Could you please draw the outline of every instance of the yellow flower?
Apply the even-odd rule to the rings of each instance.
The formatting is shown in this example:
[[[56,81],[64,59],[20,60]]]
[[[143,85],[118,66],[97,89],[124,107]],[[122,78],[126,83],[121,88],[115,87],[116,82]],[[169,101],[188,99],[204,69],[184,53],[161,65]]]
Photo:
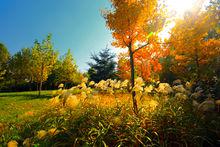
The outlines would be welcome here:
[[[179,92],[175,94],[175,98],[179,100],[186,100],[188,98],[187,95]]]
[[[52,129],[48,130],[48,134],[52,136],[58,134],[59,132],[60,131],[56,129],[58,128],[50,128]]]
[[[89,86],[92,86],[96,83],[94,81],[90,81],[89,84]]]
[[[165,94],[169,94],[173,92],[173,91],[169,84],[167,83],[160,83],[158,89],[157,87],[157,92],[167,95]]]
[[[128,80],[124,80],[121,84],[121,88],[126,88],[128,85],[129,81]]]
[[[119,80],[114,86],[114,88],[119,89],[120,87],[121,82]]]
[[[83,83],[87,83],[88,79],[87,77],[83,78],[82,81]]]
[[[58,88],[63,88],[64,86],[64,84],[62,83],[60,84],[59,84]]]
[[[187,89],[191,89],[192,85],[192,82],[186,82],[185,86]]]
[[[88,94],[89,94],[93,91],[92,90],[89,86],[89,88],[86,88],[85,92]]]
[[[151,84],[150,86],[146,86],[144,89],[144,90],[146,93],[150,93],[153,89],[153,86]]]
[[[140,92],[144,91],[143,90],[143,87],[138,85],[135,85],[133,89],[133,91]]]
[[[79,101],[75,95],[71,95],[73,96],[68,97],[66,101],[67,106],[71,108],[75,108],[79,103]]]
[[[41,130],[37,132],[37,138],[40,139],[44,139],[46,137],[47,133],[45,130]]]
[[[81,96],[83,99],[87,98],[87,96],[86,92],[81,92]]]
[[[81,83],[80,87],[83,89],[86,89],[87,87],[85,83],[83,83],[85,82]]]
[[[26,138],[23,142],[23,146],[28,147],[32,146],[31,145],[31,141],[30,138]]]
[[[151,108],[155,109],[158,105],[158,102],[154,100],[150,100],[149,104]]]
[[[144,82],[142,78],[141,77],[137,77],[135,80],[135,85],[144,86]]]
[[[59,104],[59,101],[60,103],[59,97],[55,97],[49,100],[52,106],[55,106]]]
[[[18,145],[17,141],[13,140],[12,140],[7,143],[7,147],[17,147]]]
[[[184,87],[182,86],[184,85],[176,85],[178,86],[173,86],[173,90],[176,92],[185,93],[186,91]]]

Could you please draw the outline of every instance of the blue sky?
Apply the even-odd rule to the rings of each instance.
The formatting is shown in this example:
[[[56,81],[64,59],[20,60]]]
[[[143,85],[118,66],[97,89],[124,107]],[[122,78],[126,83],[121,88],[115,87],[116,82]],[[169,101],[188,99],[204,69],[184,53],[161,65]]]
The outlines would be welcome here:
[[[48,33],[52,33],[52,39],[55,49],[59,51],[60,55],[62,55],[70,48],[78,66],[81,71],[86,71],[88,68],[87,62],[90,60],[90,54],[96,52],[97,52],[106,47],[106,45],[110,46],[112,40],[110,31],[105,27],[105,22],[100,13],[101,8],[110,8],[109,0],[0,0],[0,42],[4,43],[7,47],[9,51],[12,55],[21,49],[25,47],[31,47],[35,39],[38,39],[40,41],[45,38]]]

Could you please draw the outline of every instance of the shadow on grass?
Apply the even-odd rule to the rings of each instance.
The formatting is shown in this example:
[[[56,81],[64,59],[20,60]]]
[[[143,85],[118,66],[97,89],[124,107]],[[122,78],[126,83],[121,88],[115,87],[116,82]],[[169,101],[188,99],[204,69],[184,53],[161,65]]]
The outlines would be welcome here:
[[[0,98],[18,98],[22,100],[26,100],[41,99],[49,99],[53,96],[48,92],[41,92],[43,93],[39,96],[37,91],[32,91],[34,92],[12,92],[4,93],[0,93]]]

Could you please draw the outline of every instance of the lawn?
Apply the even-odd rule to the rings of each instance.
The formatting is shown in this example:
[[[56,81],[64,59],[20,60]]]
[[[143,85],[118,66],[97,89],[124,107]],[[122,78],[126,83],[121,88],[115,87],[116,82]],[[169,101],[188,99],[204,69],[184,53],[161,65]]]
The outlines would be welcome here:
[[[52,97],[52,91],[42,91],[42,95],[39,97],[37,91],[30,91],[28,92],[16,92],[0,93],[0,122],[4,123],[15,122],[22,120],[28,116],[32,116],[37,114],[45,108],[47,103],[48,99]]]

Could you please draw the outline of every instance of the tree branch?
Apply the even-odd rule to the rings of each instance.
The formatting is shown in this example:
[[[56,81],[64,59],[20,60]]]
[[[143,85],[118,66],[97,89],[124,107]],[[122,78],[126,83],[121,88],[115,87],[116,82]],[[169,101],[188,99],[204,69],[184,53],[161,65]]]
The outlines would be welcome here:
[[[149,42],[139,47],[135,50],[134,49],[133,54],[139,50],[147,46],[148,44],[149,46]]]
[[[171,44],[173,42],[155,42],[158,44]]]

